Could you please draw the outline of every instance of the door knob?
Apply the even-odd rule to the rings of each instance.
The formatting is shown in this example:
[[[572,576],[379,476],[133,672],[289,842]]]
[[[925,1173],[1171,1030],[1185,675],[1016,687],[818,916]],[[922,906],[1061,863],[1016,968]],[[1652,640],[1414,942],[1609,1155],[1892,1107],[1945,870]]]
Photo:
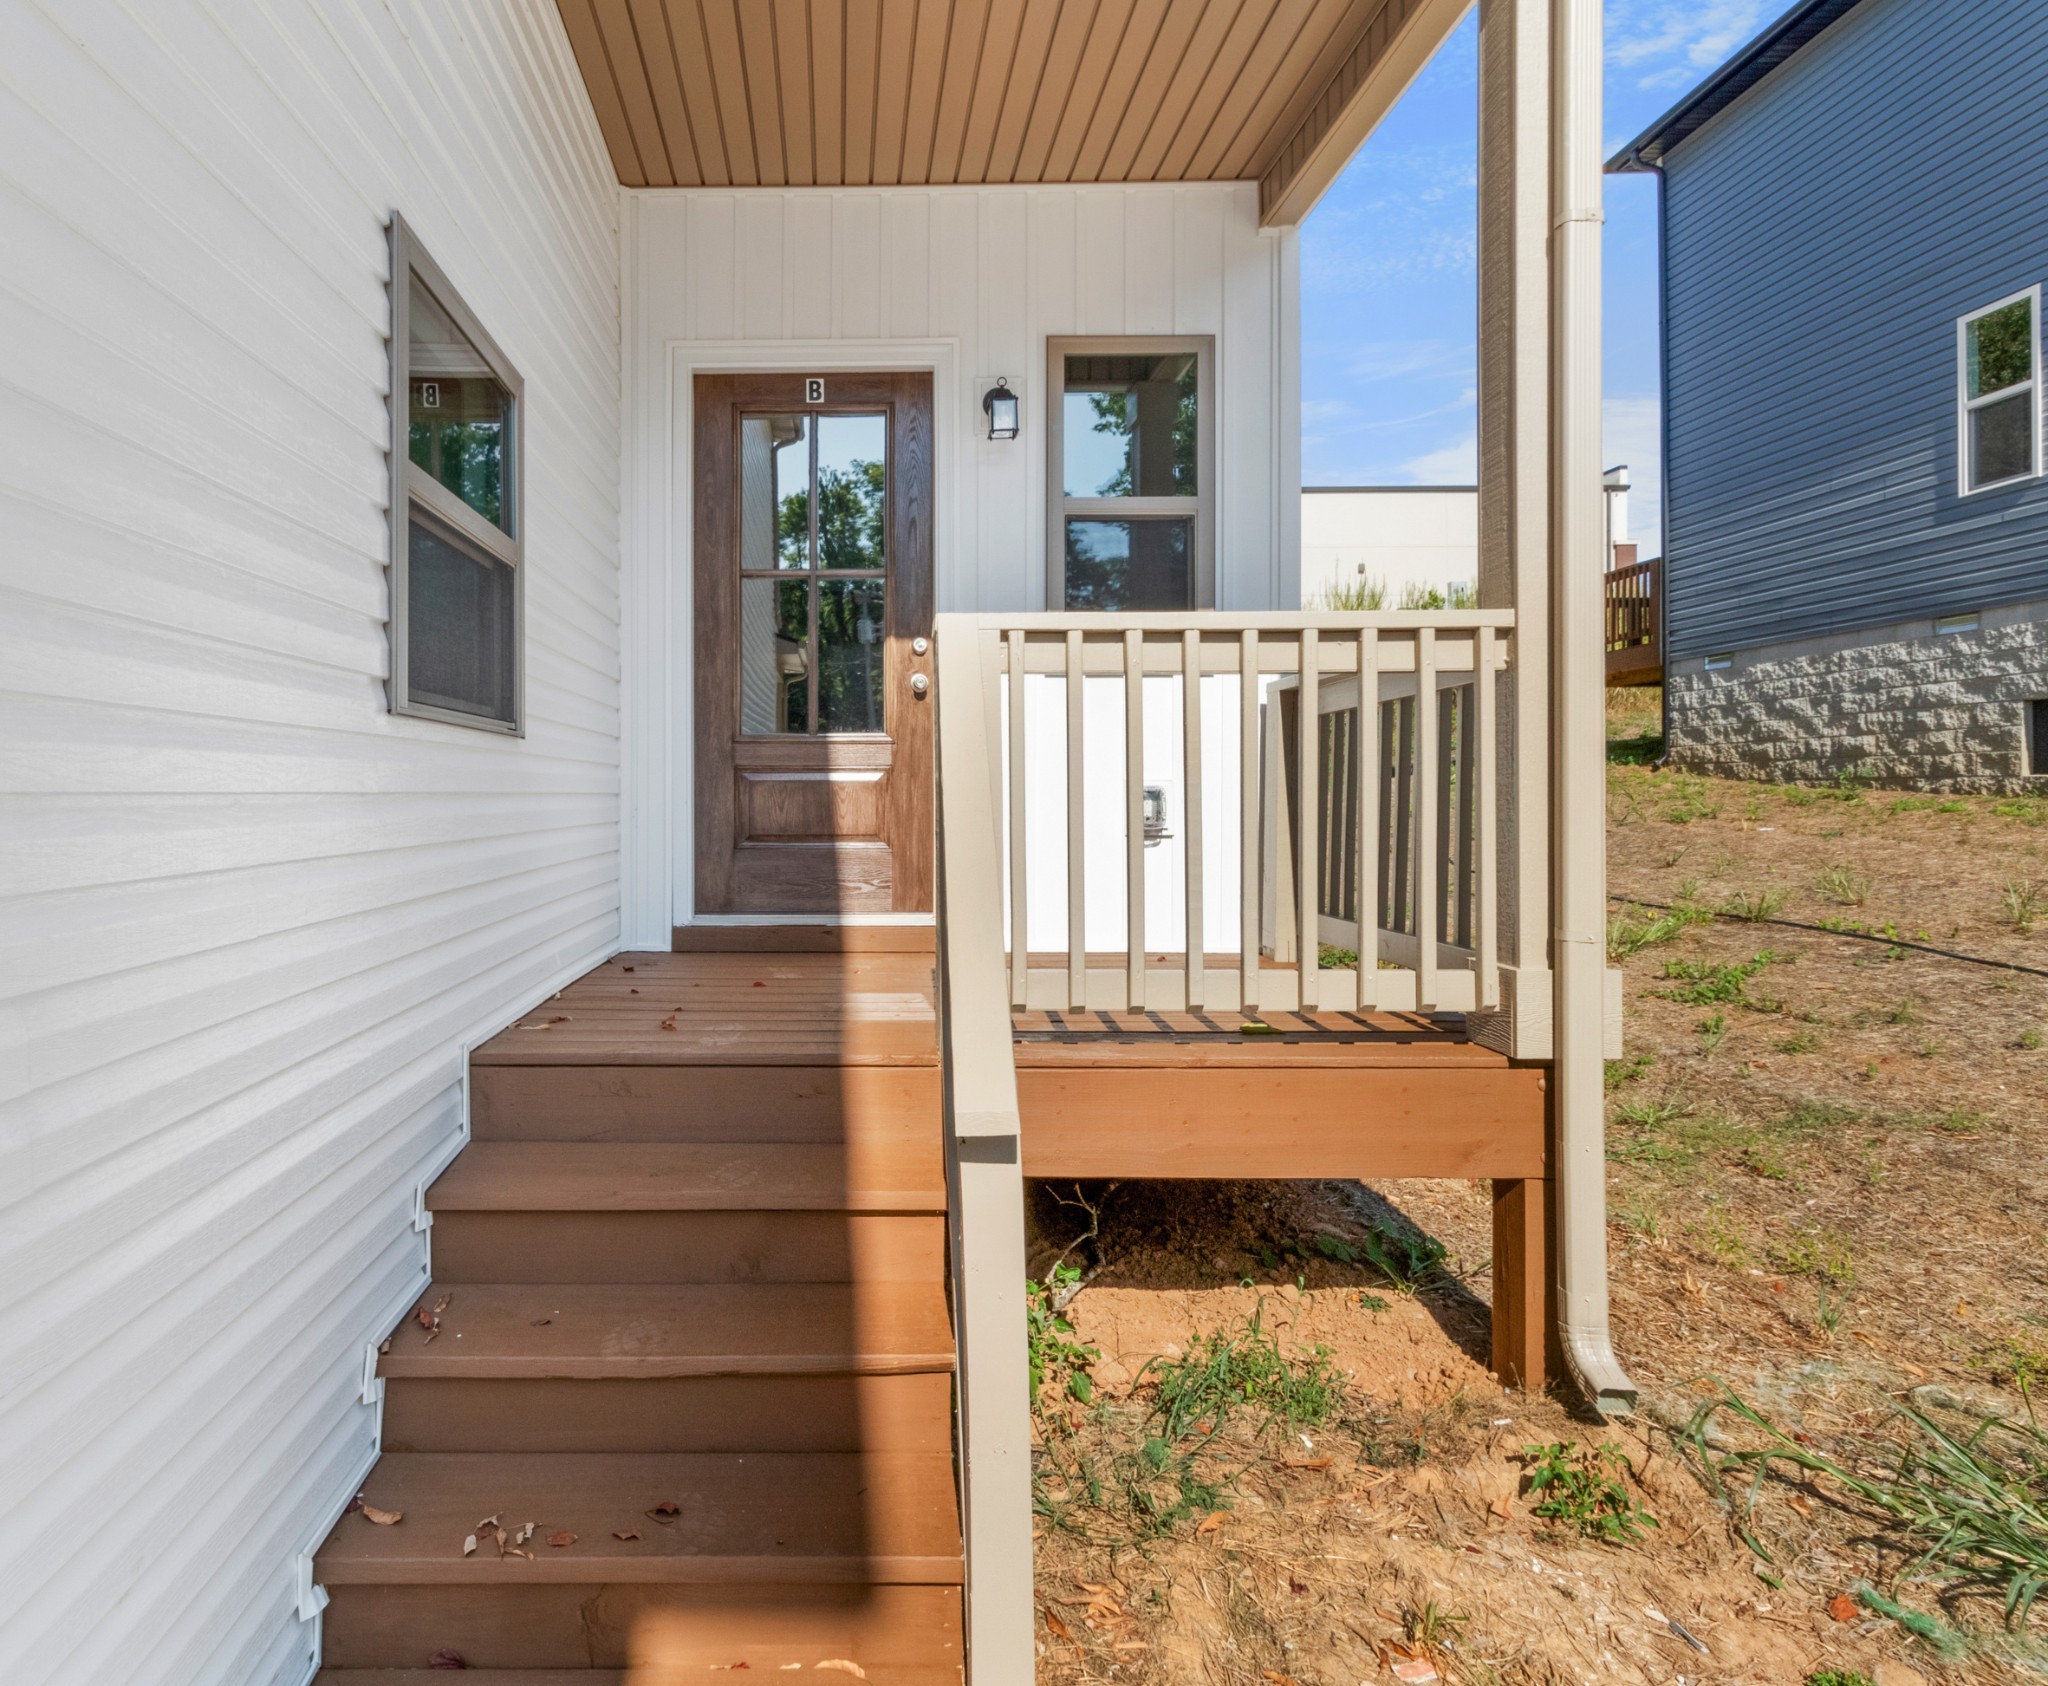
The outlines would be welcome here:
[[[922,698],[927,694],[930,688],[930,681],[924,673],[914,673],[910,676],[909,683],[912,694],[917,697]]]

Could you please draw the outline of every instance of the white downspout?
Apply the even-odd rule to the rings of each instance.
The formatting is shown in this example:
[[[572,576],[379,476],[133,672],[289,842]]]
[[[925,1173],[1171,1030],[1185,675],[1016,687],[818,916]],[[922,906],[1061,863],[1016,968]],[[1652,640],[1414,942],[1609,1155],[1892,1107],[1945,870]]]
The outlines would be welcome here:
[[[1551,628],[1553,644],[1553,868],[1554,1066],[1560,1335],[1568,1364],[1584,1395],[1604,1413],[1632,1408],[1636,1391],[1613,1353],[1609,1325],[1604,1132],[1605,890],[1605,765],[1600,342],[1602,0],[1552,0],[1552,100],[1551,104],[1553,393]]]

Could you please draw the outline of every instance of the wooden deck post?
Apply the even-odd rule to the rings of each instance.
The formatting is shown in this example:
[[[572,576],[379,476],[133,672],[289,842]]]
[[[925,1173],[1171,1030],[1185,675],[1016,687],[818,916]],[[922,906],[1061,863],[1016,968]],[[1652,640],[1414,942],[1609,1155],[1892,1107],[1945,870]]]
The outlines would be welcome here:
[[[1562,1358],[1557,1335],[1554,1256],[1553,1191],[1548,1178],[1494,1179],[1493,1184],[1493,1311],[1490,1366],[1505,1387],[1543,1389],[1561,1376]]]

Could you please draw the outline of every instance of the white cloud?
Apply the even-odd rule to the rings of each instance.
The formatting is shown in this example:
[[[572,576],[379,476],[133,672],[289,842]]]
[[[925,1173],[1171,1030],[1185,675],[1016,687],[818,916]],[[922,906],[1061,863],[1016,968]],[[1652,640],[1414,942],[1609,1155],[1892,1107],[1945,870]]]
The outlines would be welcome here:
[[[1401,470],[1417,484],[1471,485],[1477,481],[1477,453],[1476,430],[1448,444],[1404,461]]]
[[[1755,33],[1765,14],[1763,0],[1607,0],[1607,57],[1613,67],[1636,70],[1638,87],[1686,86],[1719,64],[1737,46]]]

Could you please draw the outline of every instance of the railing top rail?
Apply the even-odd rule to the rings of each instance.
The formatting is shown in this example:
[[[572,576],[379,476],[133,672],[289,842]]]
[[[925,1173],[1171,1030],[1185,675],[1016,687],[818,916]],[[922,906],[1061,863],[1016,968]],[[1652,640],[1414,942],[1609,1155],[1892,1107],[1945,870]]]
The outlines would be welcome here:
[[[937,616],[940,625],[991,631],[1062,635],[1072,632],[1119,637],[1127,631],[1180,634],[1188,631],[1222,634],[1250,631],[1296,634],[1302,631],[1349,632],[1376,629],[1402,633],[1426,627],[1441,631],[1464,631],[1482,628],[1511,629],[1515,623],[1514,610],[1507,608],[1449,610],[1303,611],[1262,611],[1244,612],[1208,610],[1128,612],[1108,611],[991,613],[948,613]]]

